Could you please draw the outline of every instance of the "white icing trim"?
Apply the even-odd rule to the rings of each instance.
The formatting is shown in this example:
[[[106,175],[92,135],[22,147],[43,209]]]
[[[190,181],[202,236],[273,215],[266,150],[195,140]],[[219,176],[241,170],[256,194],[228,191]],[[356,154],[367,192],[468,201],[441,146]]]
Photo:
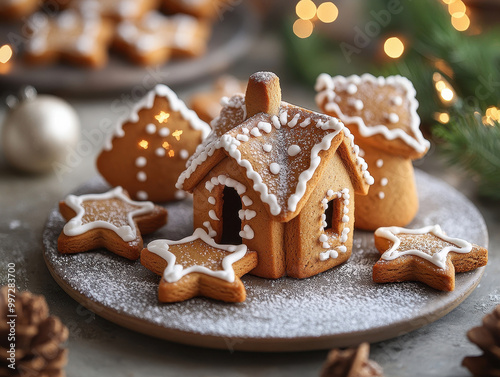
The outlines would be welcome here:
[[[319,75],[316,82],[315,89],[318,93],[316,96],[316,102],[319,107],[324,106],[327,111],[333,111],[344,123],[348,124],[352,123],[357,124],[360,134],[364,137],[370,137],[377,134],[383,135],[388,140],[400,139],[419,153],[425,152],[430,146],[429,141],[424,138],[419,128],[420,124],[420,119],[417,113],[418,103],[415,97],[416,92],[411,82],[407,78],[400,76],[376,77],[366,73],[361,76],[353,75],[348,77],[338,76],[333,77],[325,73]],[[410,104],[410,128],[415,136],[415,139],[400,128],[390,129],[385,125],[381,125],[367,126],[362,118],[358,116],[351,117],[343,113],[338,105],[334,100],[336,95],[334,91],[336,86],[344,87],[352,83],[358,85],[363,82],[370,82],[382,86],[387,85],[404,88],[406,92],[406,98]],[[327,103],[324,103],[326,97]]]
[[[225,245],[217,244],[202,228],[197,228],[191,236],[182,239],[178,241],[164,240],[166,239],[152,241],[148,244],[147,249],[167,261],[167,266],[163,274],[163,279],[169,283],[177,282],[186,275],[192,273],[202,273],[231,283],[235,281],[235,273],[232,265],[243,258],[247,252],[247,245]],[[197,240],[200,239],[207,244],[217,249],[223,250],[232,253],[223,258],[222,263],[222,270],[214,271],[206,267],[196,265],[185,268],[181,265],[176,263],[176,258],[174,254],[169,251],[169,246],[183,244]]]
[[[229,156],[235,160],[237,164],[245,168],[247,177],[253,181],[253,189],[260,194],[261,201],[269,206],[270,212],[273,216],[279,215],[283,210],[279,204],[276,195],[271,193],[259,173],[254,170],[250,161],[242,159],[242,155],[238,148],[242,141],[249,140],[247,135],[239,133],[234,137],[227,133],[218,138],[211,135],[200,149],[199,147],[188,163],[186,170],[180,174],[176,187],[182,189],[185,181],[190,178],[194,171],[219,149],[225,149]],[[350,131],[336,118],[318,114],[327,120],[318,119],[315,126],[325,131],[332,131],[323,136],[321,141],[311,148],[310,167],[300,173],[295,192],[287,198],[287,209],[291,212],[295,211],[307,188],[307,184],[315,172],[321,161],[319,154],[322,150],[328,150],[331,146],[332,141],[342,129],[345,137],[349,138],[352,151],[355,155],[356,164],[360,167],[362,176],[367,184],[371,185],[374,181],[368,171],[366,162],[359,155],[359,148],[354,142],[354,138]],[[287,110],[282,109],[280,115],[271,117],[272,124],[277,128],[287,124],[288,118]],[[264,144],[263,148],[269,149]],[[309,120],[307,124],[311,123],[310,117]]]
[[[348,215],[349,209],[348,207],[350,196],[348,188],[344,188],[339,192],[335,192],[331,189],[326,192],[326,196],[322,199],[321,203],[324,211],[321,217],[321,226],[319,239],[318,239],[322,246],[326,251],[320,253],[319,258],[321,261],[325,261],[331,258],[334,259],[338,258],[339,252],[344,253],[348,250],[344,244],[348,239],[348,235],[351,229],[346,226],[350,219]],[[328,201],[337,199],[342,200],[343,207],[342,211],[344,214],[341,220],[342,226],[342,230],[340,234],[331,233],[329,234],[325,232],[325,228],[327,225],[325,212],[328,207]],[[333,249],[329,243],[333,239],[338,240],[341,244]]]
[[[91,194],[79,196],[71,195],[66,197],[65,202],[76,214],[73,218],[66,223],[63,229],[63,233],[68,236],[75,236],[83,234],[88,231],[100,228],[114,231],[123,241],[128,242],[135,240],[137,237],[137,230],[133,217],[153,212],[154,206],[153,202],[143,202],[133,201],[125,195],[122,187],[119,186],[107,192],[100,194]],[[128,225],[118,227],[106,221],[102,220],[94,221],[89,223],[83,224],[82,219],[85,214],[85,210],[82,205],[83,202],[91,200],[108,200],[111,199],[118,199],[130,205],[140,207],[128,213],[127,216]]]
[[[308,169],[302,172],[299,176],[297,186],[294,194],[291,195],[288,199],[288,209],[291,213],[295,211],[299,201],[300,201],[305,193],[307,187],[307,183],[312,177],[321,161],[319,154],[322,150],[328,150],[331,146],[332,140],[344,129],[344,125],[337,118],[330,118],[327,123],[320,125],[319,121],[317,126],[323,129],[333,130],[333,132],[326,134],[321,141],[312,148],[311,153],[310,165]]]
[[[143,109],[150,109],[152,108],[157,97],[161,97],[166,98],[170,105],[171,111],[179,112],[182,118],[187,121],[193,130],[201,131],[202,135],[202,140],[207,137],[211,130],[210,126],[198,118],[197,114],[192,110],[188,109],[184,102],[168,87],[162,84],[157,84],[154,89],[150,91],[139,101],[133,106],[128,117],[118,122],[114,131],[105,142],[104,147],[105,150],[112,150],[112,140],[116,137],[123,137],[125,133],[122,127],[127,122],[135,123],[139,121],[138,112]]]
[[[413,255],[425,259],[439,267],[444,269],[446,266],[447,256],[450,251],[460,253],[469,253],[472,249],[472,245],[468,242],[462,239],[450,237],[446,236],[439,225],[433,225],[415,229],[410,229],[399,227],[384,227],[378,228],[375,232],[376,236],[385,238],[394,243],[392,247],[382,254],[381,258],[385,260],[393,260],[404,255]],[[430,233],[442,240],[454,244],[451,246],[447,246],[438,252],[430,255],[417,249],[412,249],[404,251],[398,251],[401,242],[397,235],[401,234],[422,235]]]

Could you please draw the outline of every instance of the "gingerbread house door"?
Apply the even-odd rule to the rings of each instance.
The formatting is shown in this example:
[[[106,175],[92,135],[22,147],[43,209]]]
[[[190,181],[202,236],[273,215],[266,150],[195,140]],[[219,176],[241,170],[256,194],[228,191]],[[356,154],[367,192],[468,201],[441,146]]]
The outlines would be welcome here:
[[[222,197],[223,204],[222,209],[222,233],[220,242],[223,244],[231,244],[238,245],[243,243],[239,232],[242,230],[242,221],[240,217],[240,212],[242,209],[242,204],[240,196],[233,187],[224,186]]]

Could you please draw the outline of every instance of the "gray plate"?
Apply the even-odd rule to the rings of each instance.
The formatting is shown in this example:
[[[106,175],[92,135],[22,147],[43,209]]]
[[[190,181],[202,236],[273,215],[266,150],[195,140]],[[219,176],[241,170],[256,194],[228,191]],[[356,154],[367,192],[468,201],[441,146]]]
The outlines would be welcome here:
[[[222,13],[214,26],[213,33],[208,46],[206,55],[196,59],[174,59],[162,66],[143,68],[128,62],[125,57],[111,54],[109,63],[102,69],[94,70],[63,64],[44,66],[35,66],[27,65],[19,58],[15,63],[11,72],[5,75],[0,75],[0,82],[3,86],[18,87],[24,85],[31,85],[41,92],[59,92],[80,95],[99,94],[126,90],[132,88],[136,91],[147,89],[159,82],[169,85],[185,84],[209,75],[224,71],[234,62],[246,54],[251,46],[259,27],[259,22],[255,14],[248,6],[243,3]],[[16,33],[18,28],[11,25],[0,24],[0,35],[8,35],[12,32]]]
[[[247,290],[247,300],[240,304],[226,304],[203,298],[197,298],[178,304],[159,304],[157,300],[159,277],[142,267],[139,261],[131,262],[104,250],[64,256],[57,251],[57,238],[65,223],[55,207],[49,216],[43,236],[46,263],[53,276],[65,291],[82,304],[107,319],[134,330],[173,341],[212,348],[226,348],[253,351],[295,351],[347,346],[363,341],[376,342],[400,335],[438,319],[460,304],[476,288],[485,268],[457,275],[455,291],[447,293],[434,290],[420,283],[406,283],[377,285],[371,281],[372,267],[379,255],[374,246],[373,233],[360,231],[354,232],[354,248],[352,258],[343,265],[314,277],[302,280],[287,278],[271,280],[248,276],[242,278]],[[451,236],[456,236],[487,247],[488,237],[484,220],[476,208],[461,194],[446,184],[420,171],[415,171],[421,206],[420,211],[410,227],[438,224]],[[169,223],[165,228],[145,238],[145,243],[158,238],[180,239],[192,233],[192,202],[186,201],[166,204],[169,211]],[[109,188],[99,177],[80,187],[76,194],[105,191]]]

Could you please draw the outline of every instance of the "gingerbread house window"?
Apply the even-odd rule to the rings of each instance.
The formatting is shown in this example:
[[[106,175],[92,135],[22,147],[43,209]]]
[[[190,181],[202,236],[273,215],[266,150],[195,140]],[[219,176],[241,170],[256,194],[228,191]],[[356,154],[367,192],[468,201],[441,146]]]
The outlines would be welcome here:
[[[223,192],[223,218],[221,242],[223,244],[232,244],[237,245],[242,244],[242,238],[239,234],[242,224],[239,216],[239,212],[242,208],[241,198],[240,197],[235,189],[231,187],[225,186]]]
[[[341,230],[341,222],[343,211],[343,203],[341,197],[336,197],[331,200],[327,203],[327,207],[324,213],[325,215],[325,221],[323,229],[325,232],[329,232],[337,234],[340,234]]]

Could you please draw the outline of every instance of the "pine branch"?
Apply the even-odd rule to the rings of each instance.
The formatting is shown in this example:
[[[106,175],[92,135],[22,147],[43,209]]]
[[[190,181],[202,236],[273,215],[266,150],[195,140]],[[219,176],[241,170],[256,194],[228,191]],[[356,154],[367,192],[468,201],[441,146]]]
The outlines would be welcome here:
[[[450,164],[459,166],[471,175],[477,178],[479,182],[479,193],[483,196],[498,200],[500,200],[500,124],[496,123],[496,126],[484,126],[479,115],[478,117],[472,113],[462,114],[458,112],[451,113],[450,122],[446,125],[441,125],[433,127],[433,134],[444,142],[441,146],[442,151]]]

